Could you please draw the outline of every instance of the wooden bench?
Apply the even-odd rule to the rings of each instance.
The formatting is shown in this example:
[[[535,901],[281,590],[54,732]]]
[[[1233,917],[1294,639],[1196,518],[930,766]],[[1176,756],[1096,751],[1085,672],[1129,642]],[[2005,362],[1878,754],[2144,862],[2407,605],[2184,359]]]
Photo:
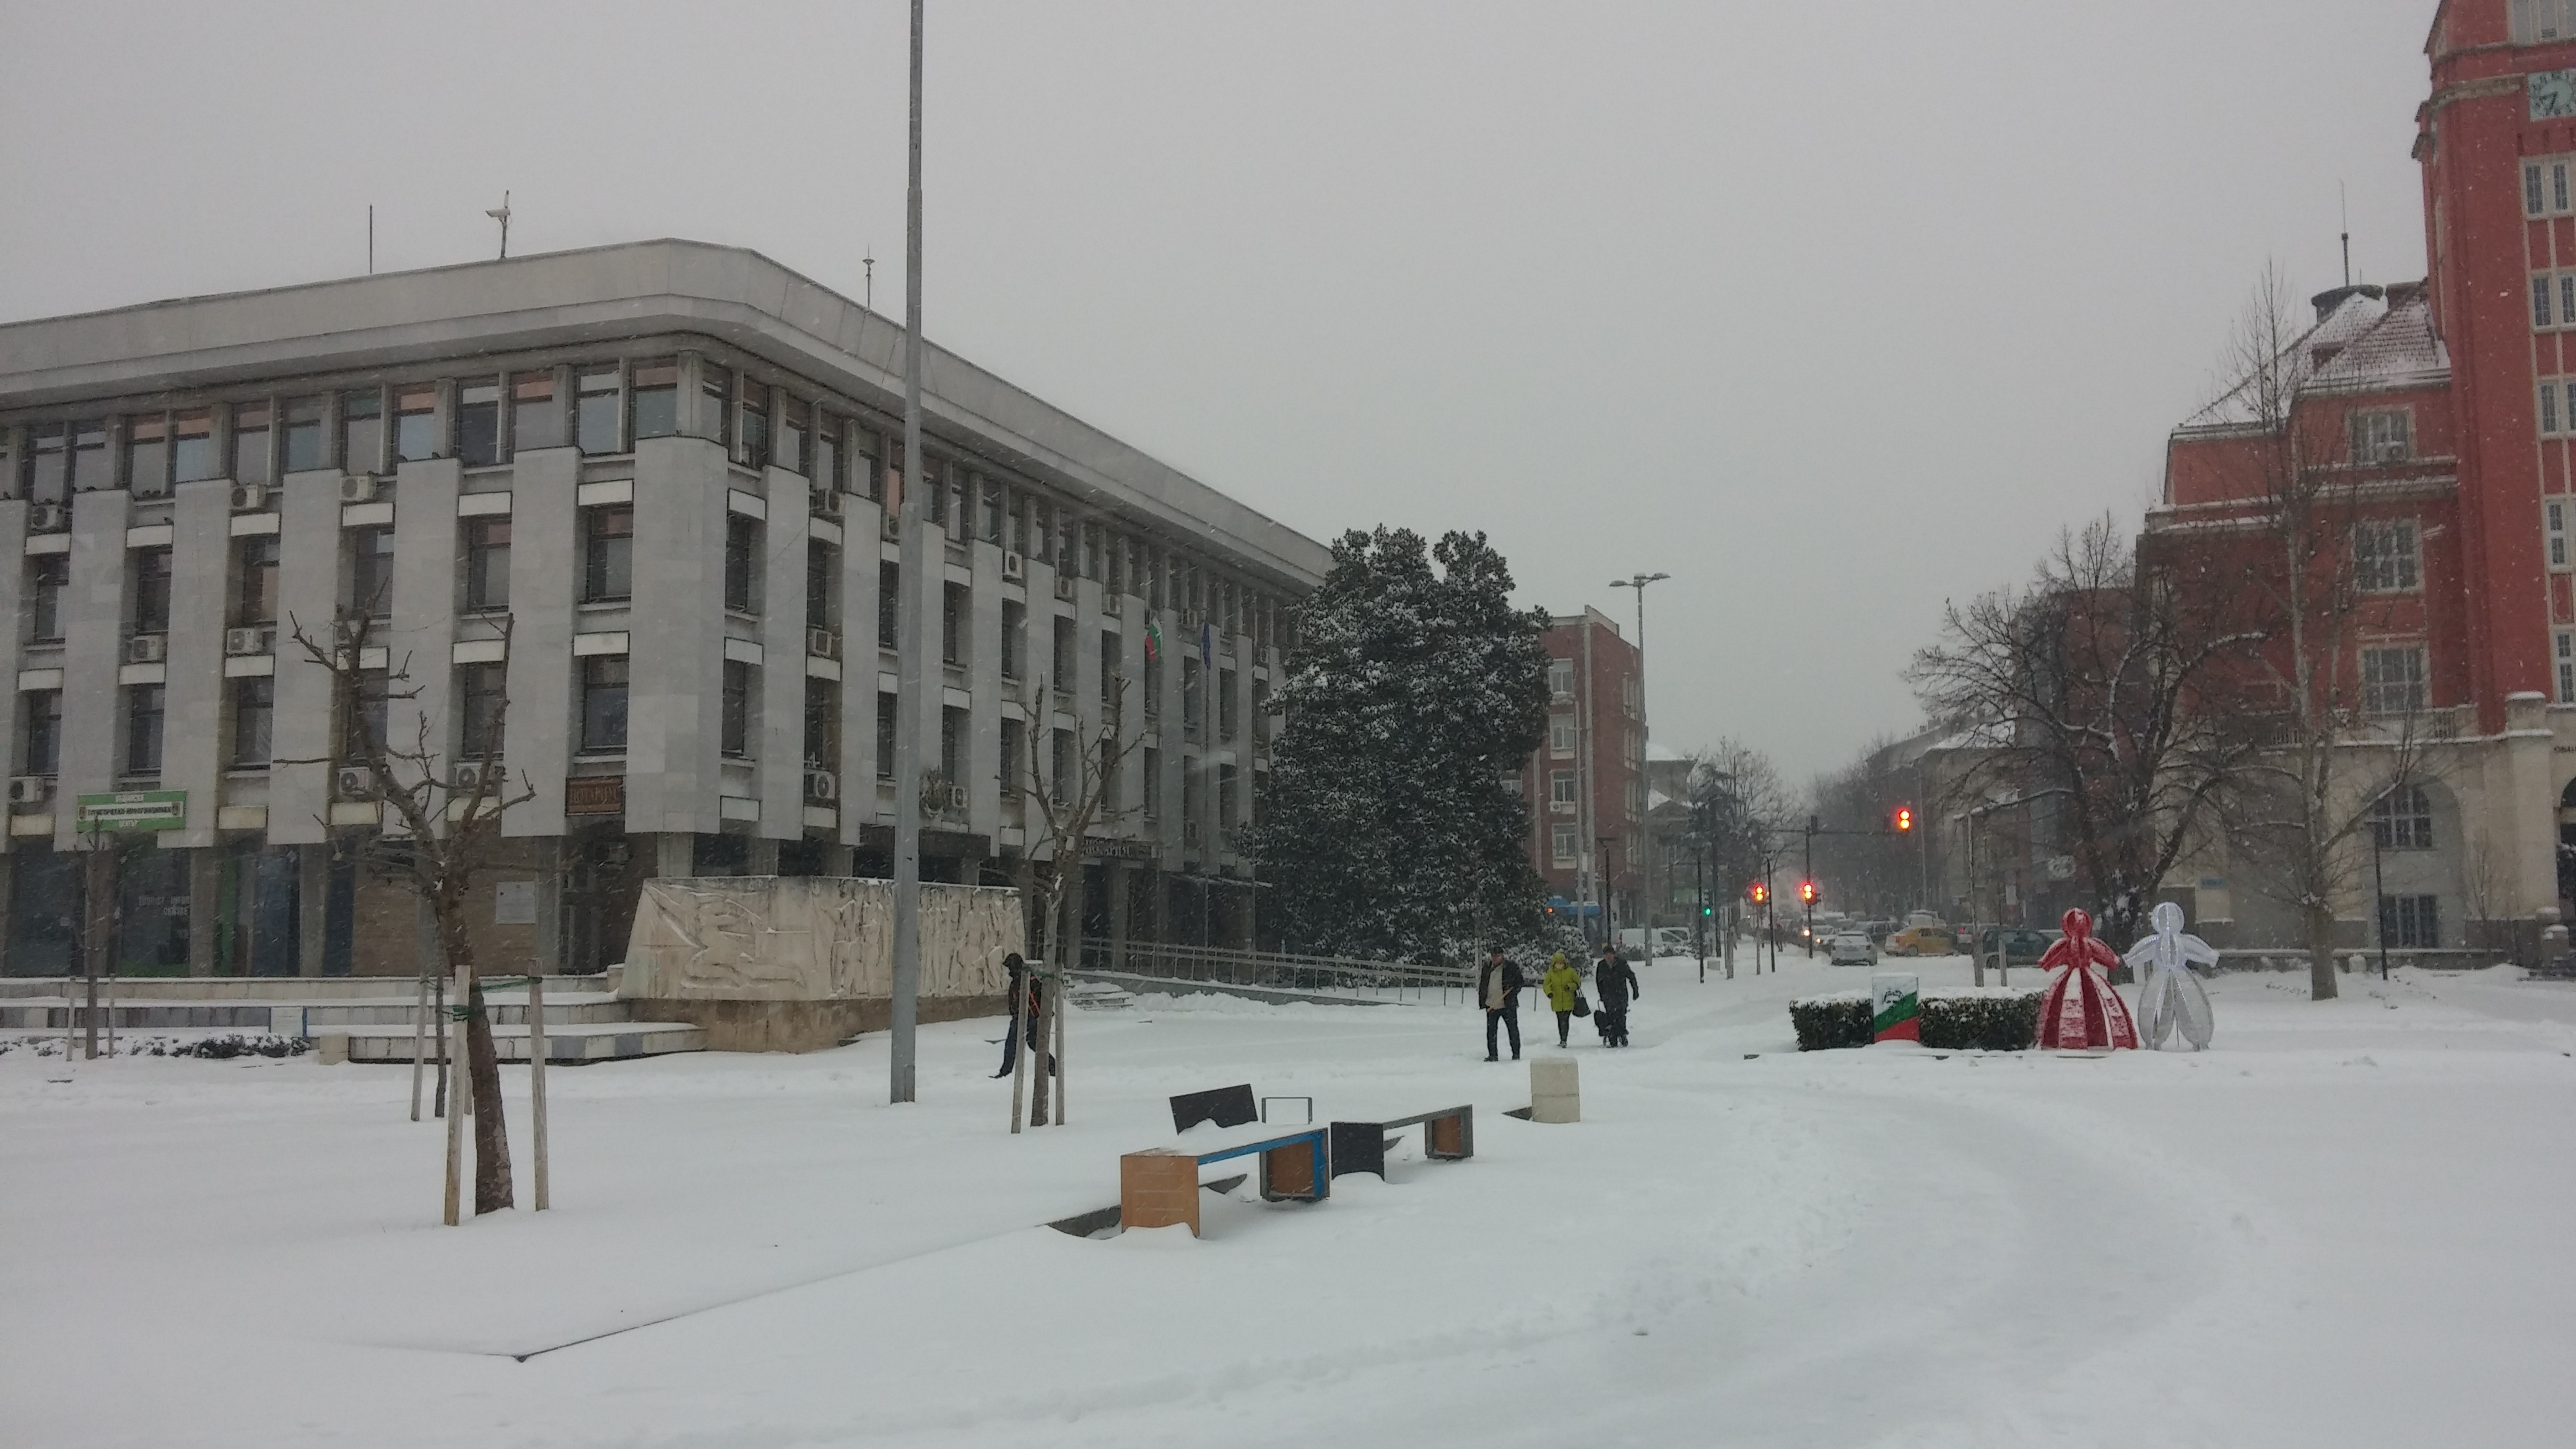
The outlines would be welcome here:
[[[1385,1134],[1407,1126],[1423,1125],[1425,1156],[1431,1160],[1454,1161],[1473,1156],[1472,1106],[1463,1105],[1384,1121],[1335,1121],[1330,1124],[1330,1176],[1365,1171],[1385,1178],[1385,1153],[1395,1142]]]
[[[1195,1236],[1201,1236],[1198,1170],[1205,1164],[1251,1155],[1259,1156],[1258,1184],[1264,1200],[1319,1201],[1329,1197],[1330,1180],[1327,1130],[1311,1128],[1274,1137],[1196,1152],[1183,1148],[1157,1148],[1123,1155],[1120,1162],[1120,1227],[1141,1228],[1186,1224]]]

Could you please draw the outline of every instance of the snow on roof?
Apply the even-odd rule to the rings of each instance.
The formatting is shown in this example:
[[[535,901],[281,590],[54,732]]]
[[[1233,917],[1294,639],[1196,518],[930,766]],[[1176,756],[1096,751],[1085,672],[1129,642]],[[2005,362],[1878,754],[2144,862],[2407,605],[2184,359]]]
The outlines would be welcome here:
[[[1677,762],[1687,758],[1684,753],[1664,744],[1650,740],[1647,745],[1647,757],[1650,762]]]
[[[2451,371],[2446,347],[2433,333],[2428,302],[2419,289],[2389,308],[2373,325],[2345,345],[2308,383],[2309,388],[2322,391],[2374,391],[2442,385]]]
[[[2317,324],[2291,341],[2281,355],[2292,377],[2304,383],[2318,352],[2341,350],[2368,333],[2381,320],[2385,306],[2378,296],[2357,290],[2341,299]],[[2185,428],[2222,427],[2261,423],[2250,396],[2254,376],[2237,379],[2228,390],[2184,423]]]

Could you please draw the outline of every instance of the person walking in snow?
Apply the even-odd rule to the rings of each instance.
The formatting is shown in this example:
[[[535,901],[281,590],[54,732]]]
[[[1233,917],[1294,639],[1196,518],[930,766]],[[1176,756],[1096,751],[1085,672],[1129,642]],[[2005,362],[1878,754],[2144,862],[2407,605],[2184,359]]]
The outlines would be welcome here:
[[[1491,952],[1479,975],[1478,997],[1486,1016],[1487,1062],[1498,1061],[1497,1027],[1508,1029],[1513,1060],[1520,1060],[1521,1038],[1518,1022],[1519,993],[1524,989],[1525,979],[1521,967],[1507,957],[1498,945]]]
[[[1552,956],[1549,968],[1542,977],[1541,987],[1555,1015],[1560,1047],[1567,1047],[1571,1022],[1581,1001],[1582,975],[1560,951]]]
[[[1023,1037],[1034,1046],[1038,1039],[1040,1012],[1040,985],[1032,979],[1022,955],[1015,952],[1006,955],[1003,964],[1007,975],[1006,998],[1006,1033],[1001,1067],[993,1076],[997,1079],[1009,1076],[1013,1070],[1019,1045]],[[1013,1007],[1021,1007],[1025,1013],[1025,1033],[1021,1016]]]
[[[1628,1046],[1627,1013],[1629,1001],[1642,995],[1638,978],[1630,965],[1621,958],[1614,945],[1605,943],[1601,958],[1594,970],[1596,988],[1600,999],[1595,1014],[1600,1017],[1604,1046],[1623,1047]]]

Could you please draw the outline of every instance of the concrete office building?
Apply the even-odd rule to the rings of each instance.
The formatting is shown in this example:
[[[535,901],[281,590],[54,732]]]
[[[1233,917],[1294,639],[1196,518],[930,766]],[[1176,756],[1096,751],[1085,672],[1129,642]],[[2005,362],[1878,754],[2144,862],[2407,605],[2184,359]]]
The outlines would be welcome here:
[[[947,353],[926,357],[925,476],[938,577],[902,580],[892,525],[900,479],[902,328],[754,253],[665,240],[0,325],[0,546],[18,565],[0,570],[0,677],[16,681],[3,869],[8,974],[75,970],[82,853],[101,839],[81,797],[158,790],[172,813],[123,864],[116,960],[129,972],[290,975],[414,970],[415,905],[334,848],[381,825],[338,766],[356,729],[468,759],[495,742],[512,788],[533,792],[502,823],[511,854],[475,906],[494,959],[579,971],[618,959],[640,880],[656,875],[889,873],[896,711],[915,710],[935,774],[923,849],[926,880],[1009,882],[1044,828],[1021,794],[1034,730],[1049,772],[1108,716],[1140,746],[1114,785],[1121,814],[1094,851],[1086,918],[1103,937],[1249,943],[1254,893],[1234,843],[1267,756],[1266,698],[1293,602],[1321,579],[1327,549]],[[370,613],[394,698],[336,720],[331,675],[287,637]],[[927,610],[930,689],[895,697],[893,609],[907,586]]]

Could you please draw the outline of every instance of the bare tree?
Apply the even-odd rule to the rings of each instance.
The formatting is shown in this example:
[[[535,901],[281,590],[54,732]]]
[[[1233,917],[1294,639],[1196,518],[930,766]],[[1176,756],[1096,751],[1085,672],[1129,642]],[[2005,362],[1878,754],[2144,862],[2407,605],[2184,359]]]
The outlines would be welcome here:
[[[331,673],[334,714],[342,746],[337,757],[278,764],[323,764],[360,774],[341,798],[381,806],[381,828],[354,849],[375,874],[408,884],[429,912],[446,970],[452,973],[455,1009],[463,1019],[468,1100],[473,1104],[474,1211],[477,1215],[513,1206],[513,1186],[496,1051],[465,907],[476,876],[495,863],[504,811],[534,798],[523,780],[520,793],[509,796],[498,757],[507,711],[506,694],[496,697],[490,719],[476,721],[466,749],[451,753],[438,748],[439,731],[424,712],[411,742],[398,748],[388,739],[388,713],[392,702],[416,700],[422,691],[409,683],[410,656],[370,669],[377,625],[371,600],[341,614],[327,639],[317,639],[290,615],[290,637],[306,656]],[[451,1161],[444,1220],[453,1226],[459,1219],[459,1188]],[[500,639],[506,654],[511,624],[505,615]]]
[[[2109,939],[2126,941],[2142,931],[2157,888],[2197,839],[2225,789],[2245,768],[2254,744],[2227,696],[2231,667],[2262,634],[2235,617],[2231,597],[2164,570],[2141,569],[2126,539],[2107,516],[2060,537],[2024,590],[1995,592],[1945,609],[1944,642],[1918,652],[1908,676],[1931,716],[1975,735],[1933,809],[2006,797],[2018,803],[2046,801]]]
[[[2338,464],[2345,435],[2340,414],[2302,403],[2321,354],[2295,316],[2293,293],[2277,267],[2260,276],[2228,348],[2227,365],[2237,382],[2212,409],[2216,420],[2233,426],[2256,489],[2253,528],[2238,552],[2217,545],[2208,551],[2265,636],[2242,655],[2268,709],[2268,739],[2249,758],[2240,789],[2232,792],[2228,828],[2259,889],[2299,912],[2315,1000],[2335,997],[2335,902],[2354,891],[2369,857],[2363,837],[2374,807],[2388,792],[2424,775],[2426,718],[2421,680],[2366,679],[2360,640],[2387,620],[2389,606],[2364,587],[2354,548],[2361,492],[2357,475]]]
[[[1044,992],[1036,1041],[1016,1057],[1022,1069],[1035,1072],[1028,1123],[1046,1126],[1050,1117],[1049,1082],[1052,1073],[1061,1082],[1065,997],[1079,939],[1084,871],[1095,831],[1104,833],[1129,812],[1115,801],[1127,759],[1143,745],[1143,734],[1123,729],[1128,680],[1118,677],[1103,705],[1097,730],[1086,736],[1072,730],[1068,748],[1058,748],[1042,682],[1034,682],[1023,701],[1026,773],[1020,790],[1044,823],[1023,860],[1042,961],[1049,963],[1054,988]],[[1023,1030],[1022,1005],[1011,1002],[1009,1030]],[[1018,1131],[1018,1071],[1014,1073],[1013,1131]],[[1060,1092],[1053,1118],[1059,1126],[1066,1120]]]

